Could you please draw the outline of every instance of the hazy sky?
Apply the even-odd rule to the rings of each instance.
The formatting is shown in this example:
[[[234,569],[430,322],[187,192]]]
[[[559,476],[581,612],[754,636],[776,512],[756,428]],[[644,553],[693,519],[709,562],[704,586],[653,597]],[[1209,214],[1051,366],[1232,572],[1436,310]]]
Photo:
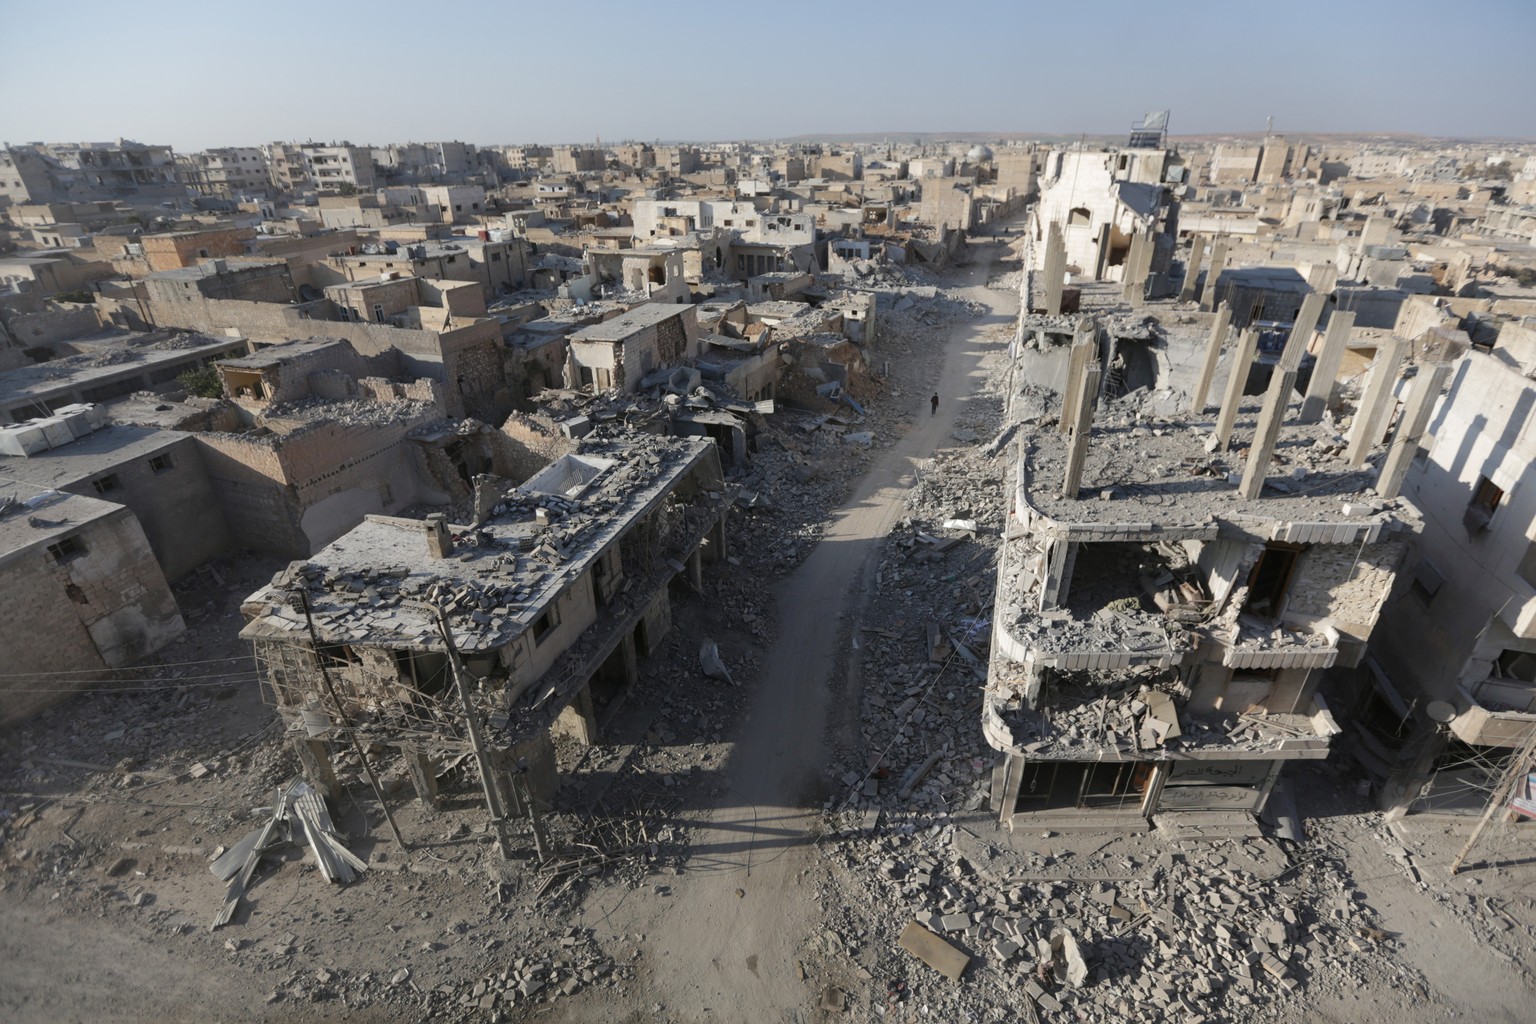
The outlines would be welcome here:
[[[1148,109],[1170,108],[1172,134],[1260,131],[1271,114],[1277,131],[1401,131],[1443,135],[1536,138],[1536,0],[1290,0],[1278,3],[1249,0],[916,2],[765,0],[749,5],[718,2],[402,2],[107,0],[0,0],[0,142],[130,139],[190,149],[278,140],[545,142],[602,140],[769,138],[804,133],[955,131],[1119,134]]]

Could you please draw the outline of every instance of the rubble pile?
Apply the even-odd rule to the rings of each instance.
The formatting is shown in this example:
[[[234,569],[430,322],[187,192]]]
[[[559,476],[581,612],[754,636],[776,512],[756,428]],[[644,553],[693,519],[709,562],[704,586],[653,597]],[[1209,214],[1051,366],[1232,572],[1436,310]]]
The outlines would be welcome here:
[[[1070,345],[1082,315],[1076,314],[1051,315],[1042,313],[1029,315],[1023,322],[1023,347],[1028,350],[1044,351],[1052,347]],[[1134,313],[1102,313],[1098,317],[1102,329],[1113,339],[1159,343],[1166,335],[1164,326],[1153,316]]]
[[[1422,986],[1423,980],[1399,961],[1396,944],[1331,857],[1320,854],[1264,875],[1254,869],[1274,860],[1274,850],[1263,839],[1120,856],[1100,864],[1061,864],[1055,855],[1036,853],[1001,855],[984,841],[962,840],[970,830],[935,820],[925,828],[909,822],[868,840],[848,840],[826,850],[843,890],[831,898],[853,899],[870,922],[863,940],[874,956],[864,958],[875,978],[898,979],[938,1019],[959,1020],[1028,995],[1044,1020],[1217,1022],[1274,1019],[1305,985],[1347,990],[1369,984]],[[912,919],[972,956],[970,969],[958,985],[943,979],[893,947],[896,935]]]
[[[273,403],[262,412],[261,421],[268,422],[285,420],[316,421],[358,427],[379,427],[422,418],[432,413],[436,407],[431,402],[411,399],[398,399],[379,401],[363,398],[338,400],[316,396],[306,396],[283,403]]]
[[[504,969],[491,972],[462,991],[463,985],[443,986],[433,993],[454,1000],[459,1006],[490,1011],[498,1006],[551,1002],[561,996],[571,996],[587,987],[600,984],[615,985],[632,975],[632,969],[617,965],[594,947],[591,930],[572,927],[564,930],[557,943],[544,948],[544,955],[520,956],[510,961]],[[423,1001],[429,1005],[437,1000],[429,998]]]

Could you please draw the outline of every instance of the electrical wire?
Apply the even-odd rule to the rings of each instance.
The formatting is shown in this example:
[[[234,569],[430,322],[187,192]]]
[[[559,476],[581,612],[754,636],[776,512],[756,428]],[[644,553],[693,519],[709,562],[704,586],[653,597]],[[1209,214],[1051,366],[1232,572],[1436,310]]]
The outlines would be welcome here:
[[[171,668],[203,665],[246,660],[253,656],[249,654],[196,661],[168,662],[137,666],[144,669],[156,668]],[[67,670],[48,672],[0,673],[0,679],[11,678],[32,678],[40,676],[71,675],[75,676],[84,675],[83,671]],[[98,671],[117,671],[110,669],[104,669]]]
[[[73,695],[91,693],[128,693],[162,691],[184,689],[213,688],[239,682],[261,682],[261,676],[252,669],[244,672],[218,677],[205,677],[216,681],[191,683],[171,682],[164,685],[142,686],[115,686],[77,687],[66,681],[61,681],[57,686],[42,688],[29,688],[5,686],[0,691],[7,693],[53,693]]]

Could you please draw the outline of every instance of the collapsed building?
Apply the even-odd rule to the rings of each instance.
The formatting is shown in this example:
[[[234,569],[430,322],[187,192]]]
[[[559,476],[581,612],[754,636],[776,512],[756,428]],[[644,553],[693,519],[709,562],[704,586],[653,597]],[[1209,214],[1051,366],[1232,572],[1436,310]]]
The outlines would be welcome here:
[[[591,438],[518,483],[485,475],[476,480],[474,522],[451,526],[441,514],[423,521],[373,516],[311,558],[292,565],[246,602],[243,637],[251,641],[269,694],[311,783],[330,796],[338,792],[328,747],[348,733],[401,750],[422,800],[437,805],[436,777],[448,761],[478,749],[493,817],[552,798],[556,785],[552,731],[590,745],[597,737],[596,709],[621,695],[637,679],[637,659],[653,653],[671,627],[670,587],[702,587],[703,564],[725,557],[725,518],[731,502],[714,444],[702,439],[627,434],[614,441]]]
[[[1145,826],[1156,814],[1211,814],[1238,825],[1262,809],[1287,760],[1325,758],[1339,727],[1318,691],[1325,669],[1358,665],[1420,516],[1378,477],[1396,471],[1400,455],[1379,473],[1321,417],[1308,416],[1294,384],[1304,337],[1283,354],[1263,400],[1245,395],[1257,332],[1245,331],[1227,351],[1228,381],[1217,418],[1208,417],[1206,401],[1228,331],[1224,316],[1217,318],[1193,399],[1176,409],[1154,400],[1163,382],[1150,379],[1118,398],[1105,394],[1106,367],[1124,347],[1096,321],[1085,318],[1074,327],[1061,401],[1043,399],[1032,349],[1017,345],[1008,418],[1021,444],[999,567],[982,729],[1001,757],[992,789],[992,808],[1010,827]],[[1024,317],[1019,334],[1047,333],[1060,319]],[[1391,391],[1380,385],[1370,398],[1384,403]]]

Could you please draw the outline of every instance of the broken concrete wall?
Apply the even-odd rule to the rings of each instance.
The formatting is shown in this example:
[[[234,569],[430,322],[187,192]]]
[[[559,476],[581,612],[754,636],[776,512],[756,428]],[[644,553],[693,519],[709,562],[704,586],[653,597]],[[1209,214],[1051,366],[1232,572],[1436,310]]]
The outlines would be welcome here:
[[[196,440],[203,446],[208,473],[234,536],[253,549],[302,558],[355,526],[365,514],[387,513],[416,502],[440,499],[443,495],[428,479],[415,447],[406,443],[408,433],[437,416],[437,410],[421,409],[416,416],[403,416],[392,422],[345,423],[325,420],[280,436],[253,437],[222,434],[200,434]]]
[[[209,433],[198,435],[197,442],[202,447],[208,474],[230,529],[243,547],[295,558],[309,554],[308,543],[300,527],[298,509],[273,437],[254,437],[230,434]]]
[[[493,473],[515,483],[520,484],[563,456],[576,453],[577,443],[565,434],[553,420],[543,416],[518,413],[513,413],[502,426],[499,432],[492,435],[493,451]]]
[[[166,579],[135,516],[128,508],[117,507],[70,530],[39,531],[38,540],[0,555],[0,621],[7,623],[0,635],[0,661],[6,665],[6,676],[0,682],[0,725],[10,724],[71,696],[75,687],[52,688],[45,682],[57,673],[82,673],[130,665],[164,646],[186,629]],[[61,562],[47,548],[72,536],[83,546],[83,553]]]
[[[21,348],[48,346],[97,333],[103,328],[100,312],[94,304],[50,304],[50,308],[28,313],[17,312],[4,315],[5,326]],[[27,365],[28,360],[15,365]]]
[[[1397,571],[1406,553],[1406,542],[1394,540],[1360,547],[1337,545],[1312,545],[1299,559],[1285,609],[1285,620],[1309,624],[1327,623],[1349,638],[1363,644],[1373,630],[1385,601],[1392,590]]]

